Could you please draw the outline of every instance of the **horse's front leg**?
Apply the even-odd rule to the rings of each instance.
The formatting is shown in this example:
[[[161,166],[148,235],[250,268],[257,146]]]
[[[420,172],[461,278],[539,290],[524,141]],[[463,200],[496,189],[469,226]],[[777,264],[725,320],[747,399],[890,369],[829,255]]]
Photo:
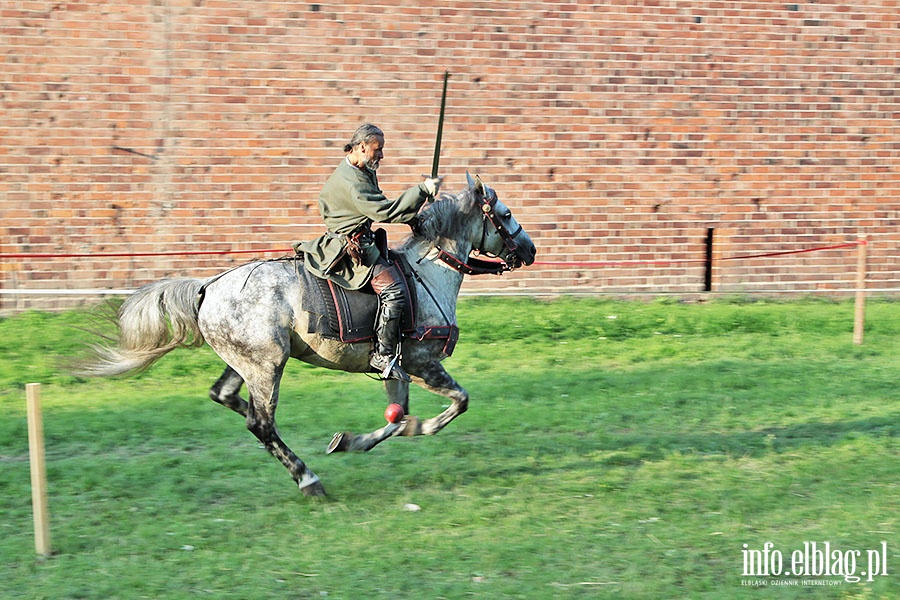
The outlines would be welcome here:
[[[435,360],[427,364],[413,379],[417,384],[427,390],[450,399],[452,404],[445,410],[433,418],[422,420],[414,416],[408,416],[402,423],[403,427],[395,434],[404,436],[427,435],[433,435],[437,433],[457,417],[466,411],[468,406],[468,393],[448,374],[439,361]]]
[[[390,423],[370,433],[358,435],[346,431],[336,433],[333,437],[326,450],[327,454],[343,451],[368,451],[386,439],[396,434],[404,425],[404,421],[398,423]],[[394,403],[400,404],[403,408],[405,414],[409,409],[409,383],[392,379],[384,380],[385,389],[389,404]]]
[[[452,404],[437,416],[424,420],[412,415],[406,416],[400,423],[387,425],[370,433],[358,435],[346,431],[336,433],[326,449],[327,453],[346,451],[367,451],[388,438],[394,436],[434,435],[467,410],[469,394],[448,374],[439,361],[435,360],[425,364],[423,368],[417,369],[411,374],[413,381],[426,390],[450,399]],[[386,379],[385,386],[389,403],[396,402],[404,408],[404,412],[408,412],[409,402],[409,383]]]

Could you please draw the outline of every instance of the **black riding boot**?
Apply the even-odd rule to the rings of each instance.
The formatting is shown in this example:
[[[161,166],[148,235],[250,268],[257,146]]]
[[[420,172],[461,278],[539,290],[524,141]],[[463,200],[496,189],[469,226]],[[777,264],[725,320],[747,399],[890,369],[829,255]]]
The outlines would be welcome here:
[[[401,283],[396,278],[400,276],[392,266],[382,270],[373,277],[372,285],[379,297],[379,307],[375,325],[375,348],[370,358],[370,365],[380,372],[383,379],[396,379],[407,382],[412,381],[400,364],[400,341],[402,316],[405,305],[405,299]]]
[[[399,363],[399,343],[401,323],[401,318],[392,316],[389,308],[382,304],[380,308],[375,327],[376,342],[375,349],[370,358],[370,365],[380,371],[383,379],[396,379],[409,382],[410,378]]]

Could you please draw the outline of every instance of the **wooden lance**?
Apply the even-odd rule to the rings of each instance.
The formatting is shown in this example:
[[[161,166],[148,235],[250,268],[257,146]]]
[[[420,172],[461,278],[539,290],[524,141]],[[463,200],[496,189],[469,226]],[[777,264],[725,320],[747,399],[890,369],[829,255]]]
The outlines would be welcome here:
[[[449,72],[445,70],[443,78],[443,87],[438,125],[436,137],[431,177],[438,177],[438,171],[440,159],[440,152],[445,111],[448,80],[449,76]]]

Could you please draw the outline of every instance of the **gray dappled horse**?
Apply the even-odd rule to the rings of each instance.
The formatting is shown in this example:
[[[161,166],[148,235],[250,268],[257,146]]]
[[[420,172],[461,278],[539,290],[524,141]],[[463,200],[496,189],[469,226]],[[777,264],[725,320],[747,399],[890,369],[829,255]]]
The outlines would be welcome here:
[[[350,372],[370,372],[368,357],[372,343],[348,343],[310,331],[311,314],[300,308],[303,280],[296,274],[294,261],[276,260],[249,263],[208,279],[184,278],[162,280],[142,287],[125,301],[118,312],[119,337],[117,346],[96,346],[96,360],[86,371],[94,375],[116,375],[140,371],[176,347],[201,346],[205,341],[228,365],[209,393],[212,399],[244,416],[249,430],[282,462],[305,495],[320,496],[326,493],[317,475],[281,440],[275,422],[281,376],[290,357],[315,365]],[[502,272],[534,262],[536,250],[533,243],[492,189],[467,174],[468,188],[456,196],[446,195],[421,210],[413,235],[394,251],[405,256],[413,271],[412,281],[418,300],[418,323],[427,327],[456,329],[456,301],[465,273]],[[451,399],[451,406],[433,418],[423,419],[411,416],[361,436],[341,431],[334,436],[326,451],[366,451],[393,435],[434,435],[467,409],[468,394],[441,366],[447,340],[406,337],[402,343],[403,367],[420,387]],[[384,380],[388,401],[398,403],[409,413],[409,384],[395,380]],[[472,250],[502,258],[502,262],[469,259]],[[249,393],[249,402],[238,394],[245,382]]]

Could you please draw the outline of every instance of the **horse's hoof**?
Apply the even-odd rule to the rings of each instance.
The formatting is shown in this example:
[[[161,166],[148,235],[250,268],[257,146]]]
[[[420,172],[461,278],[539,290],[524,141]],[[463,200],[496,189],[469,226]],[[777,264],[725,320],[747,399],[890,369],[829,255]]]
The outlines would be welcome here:
[[[324,487],[318,477],[316,477],[311,482],[305,485],[301,485],[299,488],[303,495],[309,497],[324,497],[326,494]]]
[[[336,432],[326,449],[326,454],[330,454],[334,452],[342,452],[348,450],[352,434],[349,432]]]
[[[397,433],[397,435],[404,436],[412,436],[423,435],[423,422],[416,416],[409,415],[401,422],[402,428]]]

